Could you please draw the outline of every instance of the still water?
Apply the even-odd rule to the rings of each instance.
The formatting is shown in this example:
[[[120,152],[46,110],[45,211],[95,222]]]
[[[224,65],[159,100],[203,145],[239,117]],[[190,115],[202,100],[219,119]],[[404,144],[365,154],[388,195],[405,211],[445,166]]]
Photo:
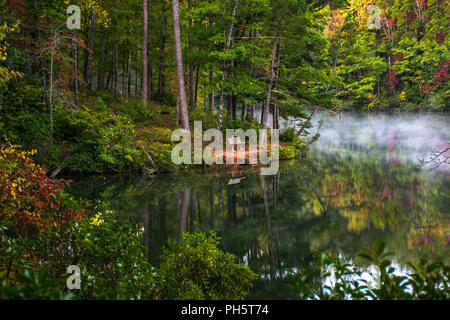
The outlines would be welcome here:
[[[428,160],[434,151],[444,150],[449,147],[450,135],[449,114],[419,114],[413,113],[391,114],[344,113],[339,115],[322,113],[315,116],[313,132],[319,131],[321,137],[312,147],[307,159],[281,163],[279,175],[260,177],[256,169],[240,168],[222,173],[193,170],[150,178],[131,176],[117,176],[77,177],[69,190],[78,197],[107,200],[126,219],[140,226],[144,231],[144,242],[148,249],[150,263],[157,265],[160,258],[160,248],[171,238],[179,239],[182,233],[214,230],[222,239],[221,248],[237,256],[240,262],[248,265],[261,276],[250,293],[250,299],[296,299],[297,295],[288,288],[289,280],[284,277],[287,269],[305,267],[310,263],[314,251],[328,251],[350,258],[355,258],[360,250],[359,244],[372,245],[378,238],[386,241],[388,251],[395,253],[395,263],[402,267],[406,261],[422,257],[449,257],[450,229],[450,165],[435,162],[421,167],[419,159]]]

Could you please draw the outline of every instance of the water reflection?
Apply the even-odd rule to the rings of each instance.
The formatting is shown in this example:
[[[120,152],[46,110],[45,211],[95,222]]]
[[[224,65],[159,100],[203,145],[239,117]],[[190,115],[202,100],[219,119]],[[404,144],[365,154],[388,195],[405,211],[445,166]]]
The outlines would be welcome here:
[[[419,256],[433,257],[442,256],[448,257],[450,236],[449,211],[450,204],[448,171],[444,168],[430,172],[419,167],[412,159],[417,156],[425,157],[432,146],[425,148],[425,141],[434,142],[429,136],[426,140],[420,131],[416,131],[417,143],[409,143],[404,137],[409,122],[387,121],[390,117],[377,121],[354,115],[352,121],[335,119],[323,127],[322,136],[306,160],[282,163],[278,176],[261,177],[258,170],[248,170],[226,174],[192,171],[146,179],[128,176],[114,177],[78,178],[71,188],[72,193],[87,198],[109,200],[122,216],[143,228],[148,259],[154,264],[158,264],[162,247],[169,237],[181,239],[181,233],[215,230],[222,238],[222,248],[234,254],[261,276],[249,298],[296,298],[287,288],[286,269],[306,266],[311,261],[314,250],[327,250],[354,258],[359,251],[358,244],[372,245],[378,239],[386,240],[389,251],[396,252],[395,260],[401,265],[407,259],[413,259]],[[448,139],[448,125],[438,117],[430,122],[436,139]],[[390,124],[383,127],[381,123]]]

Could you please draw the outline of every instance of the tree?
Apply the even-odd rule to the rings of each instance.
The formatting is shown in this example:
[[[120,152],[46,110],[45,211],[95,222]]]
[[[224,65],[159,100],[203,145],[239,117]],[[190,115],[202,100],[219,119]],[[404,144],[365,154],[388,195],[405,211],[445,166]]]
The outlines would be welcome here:
[[[148,0],[143,0],[143,27],[142,60],[142,79],[141,98],[144,104],[146,104],[148,97],[148,55],[147,51],[148,47]]]
[[[181,43],[180,27],[179,10],[178,0],[172,0],[172,4],[174,32],[174,39],[175,47],[176,61],[178,84],[178,97],[180,105],[181,117],[182,125],[183,129],[190,130],[189,120],[188,115],[188,109],[186,97],[184,78],[183,63]]]

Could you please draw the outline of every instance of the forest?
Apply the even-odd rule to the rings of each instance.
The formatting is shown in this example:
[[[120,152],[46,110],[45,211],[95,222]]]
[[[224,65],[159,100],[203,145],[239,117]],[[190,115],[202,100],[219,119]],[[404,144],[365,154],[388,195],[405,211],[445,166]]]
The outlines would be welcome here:
[[[450,3],[442,0],[0,0],[0,267],[0,299],[235,299],[275,297],[282,299],[449,299],[450,198],[448,194],[450,154],[449,104],[450,92]],[[258,176],[251,165],[175,164],[172,157],[174,130],[183,129],[194,134],[194,123],[200,122],[207,129],[230,129],[279,131],[280,172],[270,177]],[[67,266],[80,266],[81,288],[69,289]],[[379,270],[375,289],[359,277],[373,266]]]

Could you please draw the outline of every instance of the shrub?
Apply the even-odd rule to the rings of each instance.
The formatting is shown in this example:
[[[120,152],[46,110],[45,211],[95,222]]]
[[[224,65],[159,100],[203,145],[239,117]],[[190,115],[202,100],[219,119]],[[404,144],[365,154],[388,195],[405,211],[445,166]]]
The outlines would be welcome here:
[[[279,137],[280,141],[287,142],[293,142],[297,135],[296,130],[293,128],[288,128],[282,132]]]
[[[51,181],[45,174],[45,170],[35,164],[29,157],[35,153],[34,151],[30,152],[19,152],[10,143],[9,146],[0,149],[0,211],[2,219],[14,222],[14,228],[24,230],[29,226],[42,231],[48,226],[62,226],[82,216],[83,210],[69,195],[64,193],[64,189],[67,183],[63,181],[55,182]]]
[[[384,241],[377,241],[373,249],[363,246],[363,250],[360,254],[361,258],[368,261],[379,272],[374,272],[368,268],[362,268],[350,260],[327,253],[315,253],[313,263],[309,266],[293,273],[293,283],[289,286],[299,293],[301,299],[325,300],[336,299],[341,300],[345,299],[362,300],[370,299],[381,300],[428,300],[432,299],[445,300],[450,299],[450,268],[443,260],[429,261],[422,259],[417,262],[408,262],[409,272],[398,274],[389,258],[390,254],[386,252]],[[372,283],[378,283],[375,287]],[[364,272],[365,276],[361,277]]]
[[[139,299],[149,299],[153,297],[154,283],[154,270],[144,256],[145,249],[139,236],[139,231],[130,224],[119,220],[116,213],[108,209],[104,203],[96,207],[90,215],[71,225],[70,229],[65,230],[53,230],[43,236],[41,241],[35,247],[35,251],[42,255],[48,254],[43,263],[45,267],[54,272],[54,278],[59,274],[64,274],[66,269],[70,265],[78,265],[81,269],[81,290],[74,292],[79,299]]]
[[[177,169],[180,169],[184,166],[178,166],[173,163],[171,157],[173,144],[168,144],[157,142],[153,142],[148,148],[150,154],[154,162],[156,169],[160,172],[169,172],[173,171]]]
[[[107,112],[99,113],[92,112],[88,108],[84,108],[82,111],[69,113],[66,118],[61,120],[65,125],[65,131],[72,132],[71,137],[76,144],[72,151],[72,153],[65,162],[65,170],[71,172],[99,172],[104,171],[119,172],[125,169],[136,171],[147,163],[147,159],[144,154],[137,146],[135,142],[136,136],[134,126],[126,116],[110,116]]]
[[[102,97],[98,97],[96,102],[95,109],[98,111],[103,111],[107,109],[107,104],[103,101]]]
[[[280,144],[279,151],[279,159],[282,160],[288,160],[293,159],[297,157],[299,152],[295,146],[281,146]]]
[[[252,280],[256,279],[256,275],[247,266],[239,265],[235,256],[225,253],[218,249],[219,240],[213,232],[209,237],[205,233],[191,234],[183,233],[183,242],[179,243],[173,240],[170,241],[168,247],[164,249],[160,268],[160,272],[164,279],[164,284],[159,292],[162,297],[166,297],[170,299],[227,299],[231,300],[242,299],[246,296],[248,290],[252,285]]]

